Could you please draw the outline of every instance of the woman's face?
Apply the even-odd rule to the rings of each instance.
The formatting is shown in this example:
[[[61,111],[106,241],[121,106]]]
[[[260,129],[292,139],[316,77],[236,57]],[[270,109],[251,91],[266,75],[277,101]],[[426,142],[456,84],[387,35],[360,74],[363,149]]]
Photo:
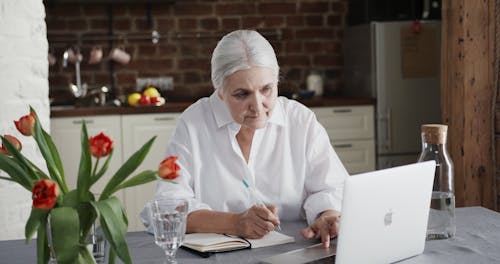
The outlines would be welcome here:
[[[233,119],[240,125],[255,129],[262,128],[266,125],[270,117],[276,101],[277,95],[277,80],[275,71],[266,67],[251,67],[253,68],[238,71],[229,76],[225,79],[224,84],[219,94],[228,107]]]

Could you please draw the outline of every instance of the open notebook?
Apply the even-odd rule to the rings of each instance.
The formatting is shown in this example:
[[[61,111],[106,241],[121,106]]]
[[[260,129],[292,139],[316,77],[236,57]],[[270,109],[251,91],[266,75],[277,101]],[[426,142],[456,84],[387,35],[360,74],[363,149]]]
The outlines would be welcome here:
[[[185,239],[182,246],[199,252],[213,253],[220,252],[230,251],[247,248],[257,248],[270,246],[294,242],[295,238],[275,231],[273,231],[262,238],[258,239],[245,239],[238,237],[212,233],[198,233],[186,234]]]

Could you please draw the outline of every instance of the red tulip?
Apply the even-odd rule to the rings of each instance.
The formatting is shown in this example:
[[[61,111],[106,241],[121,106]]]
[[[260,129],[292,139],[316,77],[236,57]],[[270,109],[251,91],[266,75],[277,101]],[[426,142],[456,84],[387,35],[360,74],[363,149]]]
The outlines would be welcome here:
[[[20,151],[22,150],[22,145],[20,141],[15,137],[11,135],[4,135],[4,138],[10,142],[12,144]],[[3,143],[0,149],[0,150],[0,151],[4,153],[5,154],[10,156],[10,154],[5,147]]]
[[[97,135],[93,137],[90,137],[89,141],[90,149],[91,154],[95,157],[98,158],[105,156],[106,156],[110,153],[114,146],[113,142],[108,136],[101,132]]]
[[[172,180],[178,177],[179,173],[177,172],[180,168],[176,161],[179,158],[176,156],[169,156],[169,157],[165,159],[161,162],[159,166],[158,173],[159,177],[163,178],[164,179]]]
[[[18,131],[22,134],[26,136],[30,136],[34,134],[34,130],[36,117],[34,113],[32,111],[31,113],[22,117],[17,121],[13,121]]]
[[[53,181],[48,179],[44,179],[37,181],[33,187],[32,193],[33,205],[34,208],[41,209],[49,210],[53,208],[56,204],[56,200],[59,194],[59,188],[57,184]]]

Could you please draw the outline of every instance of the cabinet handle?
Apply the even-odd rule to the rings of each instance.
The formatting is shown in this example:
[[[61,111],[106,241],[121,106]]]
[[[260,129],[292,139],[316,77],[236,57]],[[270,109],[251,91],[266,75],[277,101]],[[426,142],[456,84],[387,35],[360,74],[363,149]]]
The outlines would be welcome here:
[[[158,117],[153,119],[156,121],[168,121],[175,120],[175,118],[173,117]]]
[[[336,113],[348,113],[352,112],[352,109],[334,109],[333,112]]]
[[[82,124],[83,122],[84,121],[88,124],[91,124],[95,122],[93,120],[73,120],[72,123],[75,124]]]
[[[352,144],[336,144],[335,143],[334,148],[352,148]]]

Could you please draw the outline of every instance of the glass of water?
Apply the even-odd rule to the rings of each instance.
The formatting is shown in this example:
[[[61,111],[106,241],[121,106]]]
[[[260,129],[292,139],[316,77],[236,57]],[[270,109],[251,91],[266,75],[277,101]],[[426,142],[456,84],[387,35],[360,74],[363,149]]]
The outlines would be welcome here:
[[[188,201],[183,199],[171,199],[163,198],[161,199],[156,199],[151,201],[150,204],[154,234],[155,239],[155,243],[165,251],[166,257],[165,263],[169,264],[173,263],[177,263],[175,256],[177,250],[182,244],[184,240],[186,228],[186,222],[188,210]]]

